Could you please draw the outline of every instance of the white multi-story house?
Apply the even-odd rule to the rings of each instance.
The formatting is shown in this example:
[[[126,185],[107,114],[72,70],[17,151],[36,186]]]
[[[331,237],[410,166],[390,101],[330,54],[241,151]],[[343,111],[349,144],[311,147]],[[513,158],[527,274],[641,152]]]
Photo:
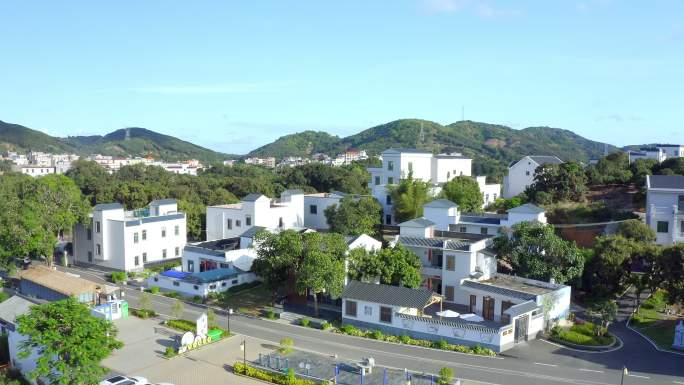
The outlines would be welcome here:
[[[504,191],[503,196],[508,199],[516,196],[522,193],[530,186],[534,183],[535,170],[540,166],[548,164],[563,164],[562,160],[555,156],[526,156],[518,161],[511,164],[509,167],[508,175],[504,177]]]
[[[486,184],[486,176],[477,176],[476,181],[481,192],[483,196],[483,208],[488,206],[496,201],[496,199],[500,198],[502,193],[501,190],[501,184]]]
[[[255,157],[251,158],[247,158],[244,160],[245,164],[261,165],[267,168],[275,168],[276,166],[276,161],[275,157],[270,157],[262,158]]]
[[[662,144],[657,146],[657,148],[661,149],[665,154],[666,158],[673,158],[684,157],[684,145],[674,144]]]
[[[26,165],[12,165],[12,171],[17,172],[34,177],[38,177],[57,173],[56,172],[56,168],[51,166],[40,166],[30,164]]]
[[[459,154],[444,154],[434,155],[428,151],[413,149],[389,149],[382,152],[382,168],[369,167],[368,171],[371,176],[369,186],[371,193],[382,205],[384,214],[383,223],[388,224],[395,224],[391,197],[386,186],[398,184],[401,179],[406,178],[411,175],[414,179],[432,183],[431,195],[437,195],[442,190],[440,186],[458,176],[471,176],[472,160]],[[478,179],[478,185],[482,184],[483,197],[488,193],[491,201],[498,188],[500,192],[500,185],[486,185],[485,179]]]
[[[335,206],[348,194],[337,191],[335,191],[328,193],[317,193],[304,195],[304,227],[320,230],[327,230],[329,227],[325,213],[326,209],[331,206]]]
[[[684,145],[666,144],[662,144],[649,147],[645,147],[638,151],[629,151],[629,162],[631,163],[638,159],[653,159],[660,163],[671,158],[675,158],[684,157]]]
[[[684,176],[676,175],[652,175],[647,177],[646,182],[647,193],[646,206],[646,222],[656,233],[657,238],[656,243],[663,245],[669,245],[684,242]]]
[[[93,264],[112,269],[127,271],[141,270],[146,265],[173,259],[180,259],[182,251],[187,241],[186,234],[186,214],[178,211],[176,201],[172,199],[153,200],[147,209],[126,212],[122,205],[117,203],[95,205],[89,224],[77,224],[74,229],[74,238],[73,242],[74,258],[77,263]]]

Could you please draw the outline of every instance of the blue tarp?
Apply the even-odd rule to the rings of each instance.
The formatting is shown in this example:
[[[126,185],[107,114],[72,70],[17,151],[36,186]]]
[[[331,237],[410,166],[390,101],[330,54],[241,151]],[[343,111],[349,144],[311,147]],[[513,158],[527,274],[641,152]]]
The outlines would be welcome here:
[[[187,277],[192,274],[187,272],[183,272],[174,270],[168,270],[161,273],[162,276],[171,277],[169,278],[183,279]]]
[[[217,281],[227,279],[238,276],[238,271],[233,268],[220,268],[199,273],[194,273],[193,275],[199,282],[205,283]]]

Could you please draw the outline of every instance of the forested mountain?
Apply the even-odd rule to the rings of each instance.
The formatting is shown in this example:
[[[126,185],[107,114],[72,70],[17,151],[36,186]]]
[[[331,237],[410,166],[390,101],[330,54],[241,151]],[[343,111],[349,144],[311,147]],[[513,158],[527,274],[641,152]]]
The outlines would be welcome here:
[[[272,143],[253,151],[250,155],[271,156],[281,156],[285,154],[305,156],[319,151],[333,155],[347,148],[354,148],[366,150],[372,155],[376,155],[385,149],[393,147],[406,147],[426,149],[435,152],[459,152],[474,158],[474,173],[500,177],[509,163],[526,155],[555,155],[565,160],[577,160],[585,162],[592,158],[599,158],[605,150],[614,151],[615,147],[586,139],[568,130],[546,127],[533,127],[517,130],[505,126],[469,121],[456,122],[445,126],[431,121],[412,119],[402,119],[367,129],[357,134],[334,141],[337,137],[311,131],[284,136]],[[322,136],[325,140],[315,141]]]
[[[198,159],[205,162],[220,161],[230,156],[173,137],[142,128],[135,127],[117,130],[104,136],[97,135],[91,136],[76,136],[64,138],[53,137],[42,132],[19,125],[7,123],[0,121],[0,150],[25,151],[31,150],[57,153],[68,152],[84,155],[97,153],[105,155],[122,156],[144,156],[151,155],[156,159],[161,159],[169,161],[191,159]]]

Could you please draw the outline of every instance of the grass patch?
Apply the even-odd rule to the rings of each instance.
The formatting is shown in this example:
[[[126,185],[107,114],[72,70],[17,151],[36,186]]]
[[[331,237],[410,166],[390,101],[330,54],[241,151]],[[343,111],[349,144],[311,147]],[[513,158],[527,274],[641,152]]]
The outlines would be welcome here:
[[[357,328],[352,325],[346,324],[335,330],[336,332],[349,335],[389,342],[418,346],[457,352],[488,356],[497,356],[493,350],[477,345],[472,347],[464,345],[451,344],[444,340],[435,341],[419,339],[415,339],[409,336],[405,335],[398,336],[389,334],[385,334],[378,330],[366,330]]]
[[[634,219],[637,217],[631,212],[607,207],[602,203],[588,203],[566,202],[560,202],[544,206],[547,210],[547,216],[549,223],[558,224],[566,224],[595,223],[619,220]]]
[[[671,349],[674,339],[676,320],[668,317],[663,313],[667,306],[667,292],[663,290],[658,290],[653,295],[643,302],[639,309],[634,315],[630,323],[630,325],[645,335],[655,343],[662,349]]]
[[[260,283],[259,285],[239,291],[232,292],[228,291],[221,295],[218,301],[218,305],[225,309],[232,308],[240,312],[256,316],[260,316],[261,309],[270,306],[272,302],[272,297],[271,292],[262,285]]]
[[[577,323],[568,329],[557,326],[552,329],[551,339],[561,342],[567,342],[572,344],[588,346],[605,346],[613,344],[615,340],[613,336],[604,330],[602,336],[597,336],[596,333],[598,326],[589,322],[582,323]]]
[[[196,330],[196,323],[194,322],[182,319],[174,319],[166,321],[165,325],[170,328],[180,331],[185,332],[190,331],[194,333]],[[218,327],[214,325],[210,325],[208,330],[217,329],[223,331],[222,338],[230,337],[228,336],[232,335],[226,330],[222,328]]]

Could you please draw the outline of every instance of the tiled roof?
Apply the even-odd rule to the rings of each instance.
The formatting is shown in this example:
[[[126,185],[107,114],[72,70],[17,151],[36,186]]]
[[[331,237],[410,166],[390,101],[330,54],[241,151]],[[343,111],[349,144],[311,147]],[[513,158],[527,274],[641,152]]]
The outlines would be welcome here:
[[[647,177],[647,184],[648,188],[669,189],[684,189],[684,176],[678,175],[651,175]]]
[[[411,220],[400,223],[399,226],[416,227],[427,227],[435,225],[436,224],[432,221],[423,217],[412,219]]]
[[[529,203],[527,203],[522,205],[508,210],[508,213],[541,213],[546,211],[542,208],[536,205]]]
[[[445,199],[438,199],[431,201],[424,205],[424,207],[442,208],[446,208],[457,207],[457,204],[449,200]]]
[[[265,230],[265,227],[261,226],[253,226],[241,234],[240,237],[249,238],[254,238],[259,231]]]
[[[535,299],[536,296],[531,294],[519,291],[501,287],[469,280],[465,280],[462,282],[462,286],[489,292],[506,296],[520,299],[525,300],[530,300]]]
[[[434,317],[430,318],[419,316],[415,316],[397,312],[396,315],[403,319],[419,321],[455,328],[461,328],[479,331],[479,332],[495,334],[500,332],[501,328],[496,328],[490,327],[473,322],[469,322],[459,318],[450,318],[446,320]]]
[[[513,317],[527,313],[531,312],[540,308],[533,299],[528,301],[515,305],[503,312]]]
[[[461,223],[462,222],[469,223],[484,224],[495,225],[500,225],[501,221],[501,219],[499,218],[483,216],[463,216],[463,214],[460,218]]]
[[[154,201],[150,202],[150,205],[160,205],[173,204],[177,204],[177,203],[176,199],[172,199],[168,198],[170,199],[162,199],[152,200]]]
[[[102,211],[119,209],[123,209],[123,205],[119,203],[108,203],[104,204],[98,204],[94,206],[93,210],[98,211]]]
[[[428,305],[435,294],[429,290],[423,289],[414,289],[396,286],[368,283],[357,281],[350,281],[343,290],[342,297],[346,299],[357,300],[375,303],[421,309]]]
[[[467,251],[471,245],[468,241],[453,239],[427,238],[399,236],[399,241],[402,245],[420,247],[437,248],[441,248],[449,250],[463,251]]]
[[[87,293],[95,293],[97,285],[90,281],[57,270],[53,270],[43,266],[36,266],[20,272],[19,275],[22,280],[26,280],[47,288],[59,293],[70,296],[75,296]]]
[[[19,296],[14,295],[0,304],[0,319],[5,320],[3,321],[14,323],[18,316],[24,314],[28,311],[31,306],[36,304]]]
[[[251,193],[241,199],[244,202],[253,202],[262,197],[263,196],[264,196],[263,194],[255,193]]]
[[[562,160],[555,156],[530,156],[530,158],[540,165],[549,164],[560,164],[564,163]]]
[[[383,151],[383,153],[388,152],[409,153],[428,154],[432,154],[432,152],[430,151],[412,148],[393,148]]]

